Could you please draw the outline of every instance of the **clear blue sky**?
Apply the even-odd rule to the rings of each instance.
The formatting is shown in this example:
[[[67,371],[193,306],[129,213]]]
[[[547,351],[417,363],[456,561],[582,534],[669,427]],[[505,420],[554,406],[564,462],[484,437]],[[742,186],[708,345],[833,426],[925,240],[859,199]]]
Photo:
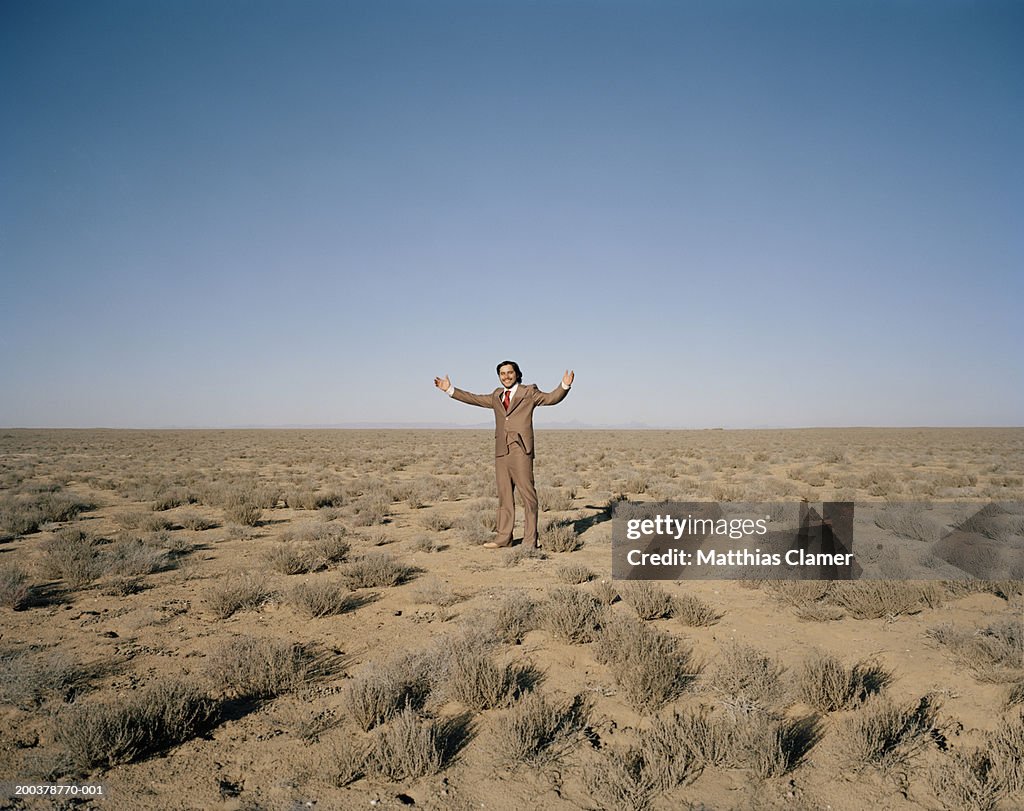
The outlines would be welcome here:
[[[0,4],[0,425],[134,427],[486,421],[486,413],[448,400],[431,385],[438,373],[475,392],[493,389],[497,360],[516,358],[530,380],[550,390],[570,365],[578,381],[564,404],[538,415],[538,425],[566,422],[689,426],[1024,425],[1024,160],[1024,4],[987,2],[267,2],[37,2],[6,0]]]

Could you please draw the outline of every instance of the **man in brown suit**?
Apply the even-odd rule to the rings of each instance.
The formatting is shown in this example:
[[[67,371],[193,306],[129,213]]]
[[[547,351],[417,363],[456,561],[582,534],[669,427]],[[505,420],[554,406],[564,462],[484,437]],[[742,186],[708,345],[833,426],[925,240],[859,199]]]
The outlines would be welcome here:
[[[541,392],[535,384],[522,385],[522,372],[515,361],[503,361],[496,367],[501,386],[488,395],[474,394],[455,388],[447,377],[435,377],[435,385],[450,396],[461,402],[494,410],[496,423],[495,444],[495,461],[498,496],[497,539],[483,545],[489,549],[511,546],[515,514],[514,493],[518,490],[525,507],[524,548],[537,548],[538,503],[533,472],[534,452],[533,410],[538,406],[558,404],[566,397],[574,379],[573,370],[566,371],[558,388],[551,392]]]

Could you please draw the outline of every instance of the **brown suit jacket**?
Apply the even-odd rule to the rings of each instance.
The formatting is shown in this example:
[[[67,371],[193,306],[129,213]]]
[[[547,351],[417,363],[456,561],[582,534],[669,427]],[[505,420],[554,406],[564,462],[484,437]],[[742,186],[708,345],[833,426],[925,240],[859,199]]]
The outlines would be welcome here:
[[[526,452],[532,456],[534,449],[533,411],[538,406],[553,405],[562,401],[569,392],[560,385],[553,392],[541,392],[535,384],[520,384],[507,414],[502,403],[504,388],[500,387],[488,395],[474,394],[455,388],[453,398],[462,402],[494,410],[496,423],[495,442],[496,457],[507,455],[509,444],[520,439]]]

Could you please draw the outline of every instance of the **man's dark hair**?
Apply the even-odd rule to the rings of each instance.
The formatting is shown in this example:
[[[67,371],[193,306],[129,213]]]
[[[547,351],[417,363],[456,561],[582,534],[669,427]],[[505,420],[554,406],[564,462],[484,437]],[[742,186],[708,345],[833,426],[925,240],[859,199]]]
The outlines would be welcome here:
[[[504,360],[497,365],[496,369],[496,373],[500,373],[501,367],[508,365],[512,366],[516,374],[516,382],[522,384],[523,376],[519,366],[515,361],[509,360]]]

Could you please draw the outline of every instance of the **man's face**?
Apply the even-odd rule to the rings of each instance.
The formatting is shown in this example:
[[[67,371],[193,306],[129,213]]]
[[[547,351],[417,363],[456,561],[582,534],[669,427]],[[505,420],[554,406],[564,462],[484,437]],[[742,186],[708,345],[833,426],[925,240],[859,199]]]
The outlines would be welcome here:
[[[508,364],[505,364],[499,368],[498,374],[501,384],[507,389],[512,388],[516,383],[516,373],[514,367]]]

